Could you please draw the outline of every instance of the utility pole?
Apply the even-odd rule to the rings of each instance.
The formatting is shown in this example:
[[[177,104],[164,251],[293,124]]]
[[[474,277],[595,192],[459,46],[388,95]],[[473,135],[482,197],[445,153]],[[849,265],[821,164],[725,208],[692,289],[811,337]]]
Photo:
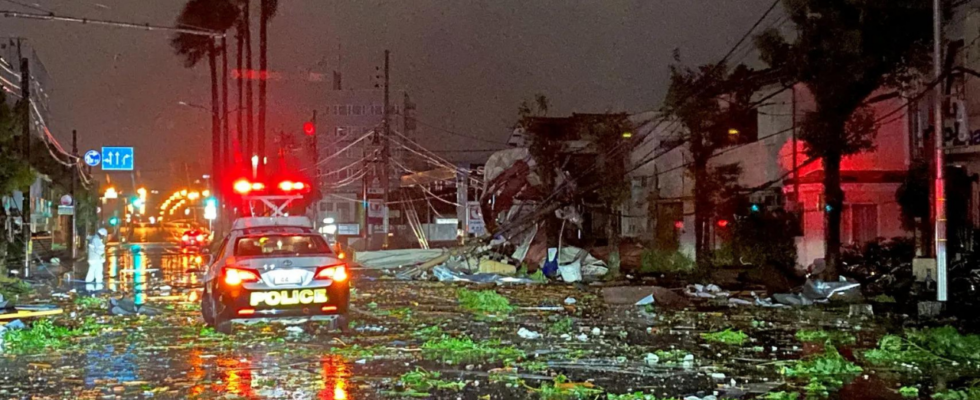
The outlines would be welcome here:
[[[211,88],[212,138],[211,142],[212,148],[212,161],[211,172],[212,192],[219,193],[217,185],[218,180],[217,178],[220,172],[222,155],[222,135],[221,131],[222,119],[220,115],[219,95],[217,77],[217,46],[215,38],[210,38],[208,45],[208,58],[210,70]]]
[[[228,99],[228,83],[229,77],[227,47],[227,42],[225,36],[221,36],[221,42],[222,64],[222,116],[221,120],[222,124],[222,155],[220,167],[221,171],[216,171],[212,177],[213,185],[217,189],[212,191],[214,196],[218,199],[221,205],[225,204],[225,183],[227,176],[226,171],[230,170],[231,153],[233,149],[231,145],[230,127]],[[222,220],[218,223],[223,223],[228,218],[222,214]]]
[[[31,110],[31,82],[28,57],[21,57],[21,83],[23,108],[22,135],[22,140],[24,159],[30,166],[31,160],[31,120],[30,116]],[[32,209],[31,187],[33,182],[26,187],[23,195],[22,222],[23,239],[25,248],[24,268],[24,272],[23,276],[26,278],[30,276],[30,258],[32,251],[32,223],[31,219]],[[20,42],[18,42],[18,52],[20,52]]]
[[[382,205],[383,215],[383,232],[384,236],[383,243],[383,248],[387,249],[389,246],[389,215],[388,208],[390,179],[389,174],[390,169],[389,165],[390,151],[389,145],[390,141],[390,131],[389,116],[390,112],[389,93],[389,50],[385,50],[384,71],[384,100],[383,123],[384,132],[382,154],[382,166],[383,170],[381,175],[383,188],[383,201]]]
[[[943,98],[943,85],[937,84],[934,88],[934,120],[933,137],[935,148],[935,183],[934,187],[935,245],[937,279],[937,301],[943,302],[947,301],[946,236],[946,203],[944,185],[944,161],[942,112]],[[934,13],[933,32],[934,36],[933,61],[934,77],[937,82],[941,79],[942,74],[941,67],[941,0],[933,0],[933,9]]]
[[[68,241],[71,251],[71,256],[73,268],[74,270],[74,261],[77,255],[76,240],[77,231],[76,224],[76,215],[78,211],[76,189],[79,171],[78,161],[77,130],[72,130],[72,155],[74,156],[75,164],[72,169],[72,177],[70,183],[70,194],[72,201],[73,211],[70,218],[70,227]],[[76,276],[73,272],[72,276]]]
[[[468,188],[469,170],[463,167],[457,166],[457,180],[456,184],[457,188],[457,210],[458,226],[461,227],[460,243],[465,245],[468,233]]]
[[[267,32],[270,3],[268,0],[260,0],[260,46],[259,65],[258,100],[257,153],[258,155],[258,177],[265,180],[266,138],[267,87],[268,71],[268,64],[267,49],[268,45]]]
[[[365,249],[370,250],[371,237],[368,232],[369,226],[369,211],[368,188],[369,185],[372,181],[373,175],[369,172],[363,176],[361,199],[362,201],[362,214],[360,236],[365,242]],[[364,160],[365,167],[364,165],[365,170],[368,170],[368,163],[371,163],[371,167],[374,168],[374,160]]]
[[[253,123],[254,119],[253,108],[253,86],[252,82],[254,75],[252,60],[251,31],[250,26],[250,9],[251,1],[246,0],[243,5],[244,37],[246,68],[245,76],[246,120],[246,137],[244,161],[247,170],[252,167],[252,158],[255,154],[255,139]],[[253,169],[253,179],[256,173]]]
[[[314,175],[313,183],[317,189],[320,189],[319,164],[318,140],[317,117],[317,111],[315,108],[312,112],[312,117],[311,122],[313,127],[313,131],[311,137],[312,140],[313,166],[312,170]]]

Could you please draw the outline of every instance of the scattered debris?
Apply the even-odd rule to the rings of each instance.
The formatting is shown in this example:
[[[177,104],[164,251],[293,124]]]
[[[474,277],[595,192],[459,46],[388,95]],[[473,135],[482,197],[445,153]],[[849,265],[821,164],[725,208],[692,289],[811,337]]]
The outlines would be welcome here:
[[[441,265],[433,268],[432,273],[439,281],[448,282],[490,283],[527,284],[541,283],[533,278],[509,276],[505,276],[497,274],[480,273],[474,274],[468,274],[452,270],[448,266]]]
[[[712,284],[707,285],[693,284],[686,287],[686,294],[691,297],[706,298],[729,297],[730,293],[723,291],[719,286]]]
[[[532,340],[537,339],[541,337],[541,334],[537,332],[529,330],[523,327],[521,327],[518,331],[518,336],[524,339]]]
[[[161,315],[162,310],[152,306],[147,305],[137,306],[132,299],[123,298],[121,299],[109,299],[111,315],[134,315],[138,314],[145,315]]]
[[[604,299],[607,304],[620,305],[634,305],[643,300],[651,296],[658,307],[670,309],[678,309],[692,306],[691,301],[683,296],[679,295],[668,289],[657,286],[619,286],[615,287],[606,287],[601,290]]]

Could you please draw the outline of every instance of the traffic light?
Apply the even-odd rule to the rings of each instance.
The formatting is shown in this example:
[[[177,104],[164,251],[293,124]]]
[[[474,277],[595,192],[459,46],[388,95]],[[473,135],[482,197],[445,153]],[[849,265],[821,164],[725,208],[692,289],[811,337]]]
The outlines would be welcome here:
[[[731,223],[726,219],[720,219],[718,220],[717,221],[717,226],[720,228],[725,228]]]
[[[310,121],[308,121],[303,124],[303,129],[304,133],[308,136],[313,136],[315,133],[315,128],[316,130],[314,123]]]
[[[759,212],[761,209],[760,205],[756,203],[754,203],[750,205],[750,211],[754,213],[757,212]]]
[[[217,215],[217,199],[212,197],[205,200],[204,218],[210,220],[216,219]]]
[[[113,216],[109,218],[108,222],[110,226],[118,226],[119,222],[119,218],[115,216]]]

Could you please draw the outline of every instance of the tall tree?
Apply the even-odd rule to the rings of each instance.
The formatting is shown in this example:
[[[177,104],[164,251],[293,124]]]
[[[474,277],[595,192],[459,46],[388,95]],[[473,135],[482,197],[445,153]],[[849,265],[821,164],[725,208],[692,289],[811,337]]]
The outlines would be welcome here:
[[[193,68],[205,57],[207,57],[210,70],[211,86],[212,120],[212,176],[217,176],[220,168],[221,154],[221,122],[217,68],[217,57],[219,49],[212,36],[202,34],[178,33],[171,38],[171,45],[177,55],[184,58],[185,67]],[[230,0],[190,0],[185,5],[176,22],[178,26],[194,28],[214,32],[224,32],[233,27],[238,17],[238,10]]]
[[[675,65],[671,67],[671,82],[661,110],[663,114],[675,119],[683,126],[687,151],[691,160],[687,169],[694,179],[695,243],[695,256],[699,266],[707,265],[708,260],[710,224],[716,207],[715,195],[716,187],[713,177],[716,172],[709,167],[709,162],[717,150],[732,144],[733,136],[730,132],[733,121],[741,120],[742,115],[751,109],[751,97],[757,88],[749,79],[752,71],[741,64],[732,71],[723,63],[711,63],[693,69]]]
[[[244,26],[245,65],[246,70],[245,72],[246,86],[245,90],[246,106],[246,127],[245,162],[247,170],[252,157],[255,153],[254,115],[253,100],[253,87],[252,80],[254,79],[252,59],[251,28],[251,0],[242,0],[242,13],[241,20]]]
[[[278,0],[261,0],[260,5],[260,59],[259,104],[257,150],[260,160],[264,160],[265,156],[266,136],[267,88],[267,83],[269,75],[268,68],[268,24],[270,19],[275,16],[278,8]],[[264,163],[260,161],[259,165],[260,177],[264,174]]]
[[[775,29],[770,29],[755,38],[764,62],[783,71],[792,81],[804,83],[813,95],[815,108],[805,113],[799,137],[805,142],[807,155],[822,159],[824,172],[825,224],[825,257],[828,277],[836,277],[839,269],[841,214],[844,198],[841,186],[840,170],[842,157],[871,149],[876,128],[873,111],[863,104],[874,91],[887,86],[897,86],[907,82],[917,69],[929,64],[929,51],[932,35],[932,0],[903,0],[881,1],[859,0],[783,0],[783,4],[796,29],[792,43]]]
[[[633,125],[626,114],[605,114],[583,115],[578,122],[579,137],[587,139],[594,144],[597,155],[596,163],[597,167],[581,184],[588,184],[601,181],[602,183],[595,193],[604,214],[606,236],[611,250],[609,258],[610,277],[615,278],[620,276],[620,264],[621,208],[630,197],[630,187],[627,172],[629,157],[616,156],[625,141],[632,140]]]
[[[5,93],[0,90],[0,194],[6,195],[31,184],[35,177],[29,163],[24,162],[20,149],[19,139],[21,132],[23,106],[11,107],[7,104]]]
[[[243,160],[248,158],[243,156],[245,147],[245,137],[243,113],[245,108],[244,101],[243,83],[245,76],[243,66],[243,51],[245,35],[245,25],[244,18],[240,18],[236,24],[236,66],[238,73],[236,78],[237,90],[236,131],[236,140],[234,145],[235,157],[234,161],[237,168],[241,168]]]

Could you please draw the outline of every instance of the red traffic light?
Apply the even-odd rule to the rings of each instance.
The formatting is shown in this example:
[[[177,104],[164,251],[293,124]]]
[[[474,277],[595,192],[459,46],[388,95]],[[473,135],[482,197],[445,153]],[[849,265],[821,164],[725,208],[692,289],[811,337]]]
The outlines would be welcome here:
[[[308,121],[303,124],[303,129],[304,133],[308,136],[313,136],[315,133],[315,126],[313,122]]]
[[[722,228],[726,228],[729,224],[729,221],[726,219],[719,219],[717,222],[718,227]]]
[[[683,221],[679,220],[678,220],[674,222],[674,228],[677,229],[683,229],[684,225]]]

